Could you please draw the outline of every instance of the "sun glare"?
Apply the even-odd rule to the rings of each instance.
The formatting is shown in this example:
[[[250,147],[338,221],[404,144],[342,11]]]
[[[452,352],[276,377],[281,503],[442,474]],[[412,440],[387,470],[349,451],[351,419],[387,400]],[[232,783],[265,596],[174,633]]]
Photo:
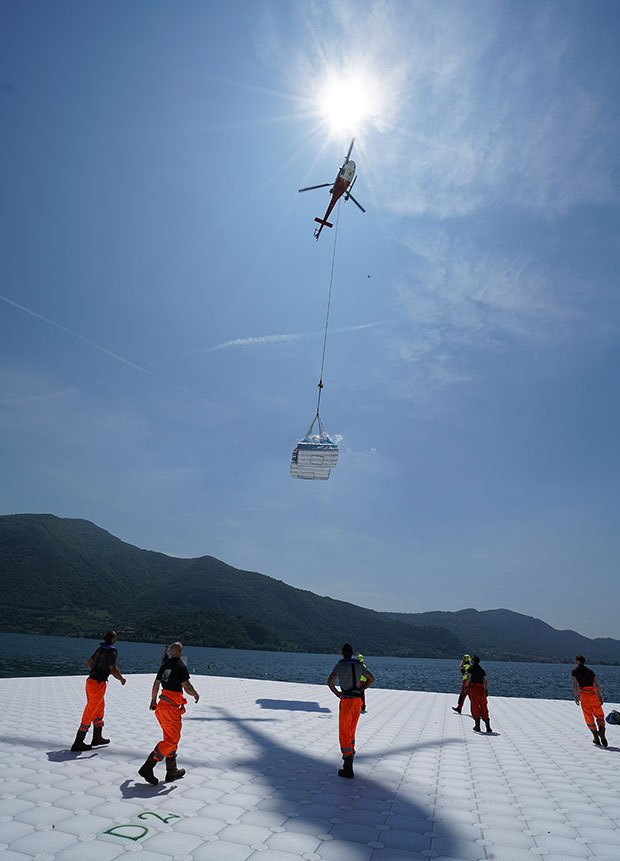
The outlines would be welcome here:
[[[333,135],[344,132],[356,134],[360,132],[360,126],[374,113],[374,89],[369,82],[362,77],[334,77],[327,81],[321,91],[318,99],[319,113]]]

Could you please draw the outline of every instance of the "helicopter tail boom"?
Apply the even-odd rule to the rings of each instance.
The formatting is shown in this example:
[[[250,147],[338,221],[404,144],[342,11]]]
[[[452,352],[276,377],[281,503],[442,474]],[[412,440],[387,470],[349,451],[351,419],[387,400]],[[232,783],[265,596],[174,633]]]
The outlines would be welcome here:
[[[323,226],[325,226],[331,228],[333,227],[333,224],[325,220],[318,217],[315,217],[314,221],[318,223]]]

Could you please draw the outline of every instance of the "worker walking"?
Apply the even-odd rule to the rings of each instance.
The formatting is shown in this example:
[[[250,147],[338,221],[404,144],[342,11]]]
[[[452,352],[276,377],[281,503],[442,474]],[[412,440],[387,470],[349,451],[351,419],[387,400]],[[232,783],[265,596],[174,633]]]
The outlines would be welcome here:
[[[372,674],[357,657],[353,658],[353,650],[351,644],[345,643],[341,651],[342,659],[337,663],[327,679],[327,684],[331,691],[340,699],[339,714],[339,738],[341,751],[343,759],[343,768],[338,771],[339,776],[347,778],[354,778],[353,761],[355,753],[355,733],[362,706],[361,675],[366,677],[365,688],[371,686],[375,680]],[[334,686],[337,679],[340,685],[340,691]]]
[[[480,659],[476,654],[472,658],[472,663],[469,668],[466,681],[468,694],[470,699],[472,715],[474,719],[474,725],[473,730],[477,732],[481,731],[480,723],[481,719],[485,722],[487,733],[492,733],[487,705],[488,689],[486,671],[480,665]]]
[[[187,701],[183,695],[184,691],[194,697],[196,704],[199,699],[199,695],[190,682],[190,675],[181,658],[183,647],[179,641],[168,646],[169,657],[165,656],[152,687],[150,709],[154,711],[163,732],[163,740],[156,745],[138,772],[145,780],[153,785],[157,785],[159,781],[154,774],[154,768],[162,759],[166,758],[166,772],[165,781],[177,780],[185,776],[185,769],[177,769],[176,756],[182,728],[182,719]],[[161,684],[162,692],[158,703],[157,696]]]
[[[467,695],[467,677],[470,665],[471,665],[471,658],[469,654],[464,654],[459,667],[462,677],[462,684],[457,707],[452,707],[452,709],[459,714],[461,714],[463,704]]]
[[[595,673],[585,665],[585,657],[581,655],[576,655],[575,660],[577,666],[572,670],[573,684],[573,691],[576,704],[580,703],[586,724],[593,734],[593,744],[608,747],[605,731],[605,718],[602,706],[604,699]]]
[[[104,723],[105,695],[108,679],[111,674],[124,685],[126,680],[117,668],[117,650],[114,646],[117,640],[116,631],[109,630],[104,634],[104,639],[88,660],[88,666],[90,673],[86,681],[86,694],[87,702],[83,713],[82,720],[71,749],[75,752],[90,750],[94,746],[106,745],[110,742],[110,738],[104,738],[102,734]],[[85,738],[90,728],[93,723],[93,735],[91,744],[85,744]]]

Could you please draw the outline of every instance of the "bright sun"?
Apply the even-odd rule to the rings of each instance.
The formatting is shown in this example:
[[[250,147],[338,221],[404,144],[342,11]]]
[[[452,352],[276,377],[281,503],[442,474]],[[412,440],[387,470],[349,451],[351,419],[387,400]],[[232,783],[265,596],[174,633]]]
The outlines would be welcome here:
[[[355,134],[359,132],[361,124],[374,113],[374,89],[367,80],[360,76],[348,76],[338,77],[334,76],[327,80],[319,95],[318,101],[319,111],[330,132],[334,134],[346,132]]]

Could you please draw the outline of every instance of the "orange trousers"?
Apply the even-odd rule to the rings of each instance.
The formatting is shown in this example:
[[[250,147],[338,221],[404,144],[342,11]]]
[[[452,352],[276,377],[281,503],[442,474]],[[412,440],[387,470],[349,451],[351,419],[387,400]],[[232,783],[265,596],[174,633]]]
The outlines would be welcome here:
[[[477,721],[481,718],[486,722],[489,718],[487,699],[487,694],[483,683],[469,685],[469,693],[472,717]]]
[[[182,726],[182,715],[185,711],[185,705],[187,701],[180,692],[165,691],[160,698],[155,711],[155,715],[162,729],[164,738],[155,747],[153,753],[156,760],[160,761],[165,757],[175,756],[180,738]]]
[[[80,730],[86,732],[88,731],[92,722],[95,727],[102,727],[104,724],[103,718],[105,705],[104,700],[107,683],[104,681],[99,682],[93,679],[88,678],[86,681],[86,692],[87,702],[83,713]]]
[[[597,730],[597,725],[605,727],[605,716],[596,689],[592,686],[580,688],[580,702],[586,724],[592,731]]]
[[[340,699],[339,717],[339,738],[341,750],[343,756],[352,756],[355,752],[355,733],[357,724],[361,713],[362,701],[358,696],[353,698],[344,698]]]

